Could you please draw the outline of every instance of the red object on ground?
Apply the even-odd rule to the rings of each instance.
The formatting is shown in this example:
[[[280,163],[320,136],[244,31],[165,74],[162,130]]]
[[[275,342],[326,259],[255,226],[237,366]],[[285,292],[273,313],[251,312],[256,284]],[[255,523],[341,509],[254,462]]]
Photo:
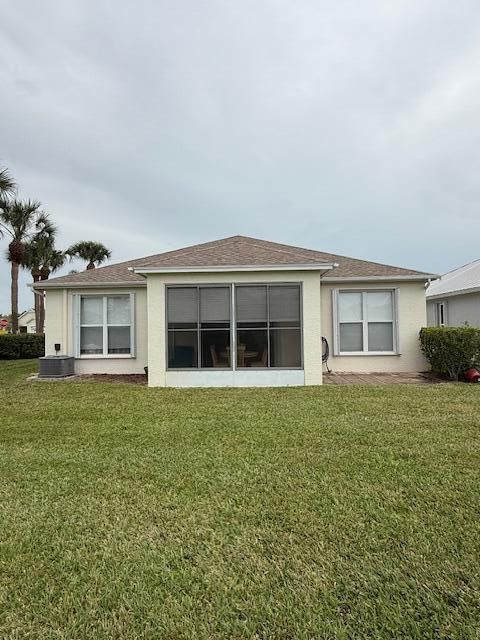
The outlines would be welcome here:
[[[468,370],[467,370],[464,375],[466,381],[469,382],[478,382],[480,379],[480,373],[476,368],[472,368]]]

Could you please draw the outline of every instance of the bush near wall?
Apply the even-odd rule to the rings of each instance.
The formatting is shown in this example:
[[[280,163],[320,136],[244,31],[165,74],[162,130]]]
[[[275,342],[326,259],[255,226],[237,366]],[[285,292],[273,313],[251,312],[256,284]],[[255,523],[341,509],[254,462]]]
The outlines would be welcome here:
[[[45,339],[44,334],[4,334],[0,336],[0,360],[28,359],[42,357],[45,353]]]
[[[451,380],[458,380],[467,369],[480,365],[480,329],[466,326],[464,327],[437,327],[421,328],[420,336],[421,349],[429,362],[434,372],[448,376]]]

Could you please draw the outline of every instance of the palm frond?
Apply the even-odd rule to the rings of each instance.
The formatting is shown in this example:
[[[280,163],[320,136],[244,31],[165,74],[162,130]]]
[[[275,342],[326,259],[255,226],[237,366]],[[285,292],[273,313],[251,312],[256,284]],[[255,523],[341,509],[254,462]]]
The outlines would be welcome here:
[[[16,185],[14,181],[11,177],[7,168],[2,170],[0,170],[0,194],[5,195],[12,195],[16,189]]]

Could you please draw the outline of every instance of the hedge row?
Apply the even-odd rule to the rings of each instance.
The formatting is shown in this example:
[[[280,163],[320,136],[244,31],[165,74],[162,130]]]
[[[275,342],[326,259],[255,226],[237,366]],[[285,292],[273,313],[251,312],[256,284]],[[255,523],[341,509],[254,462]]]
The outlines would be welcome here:
[[[431,327],[421,329],[420,334],[421,347],[434,372],[448,376],[451,380],[457,380],[470,368],[480,366],[480,329],[466,326],[464,327]]]
[[[45,352],[45,339],[44,334],[0,334],[0,360],[5,359],[5,360],[26,359],[37,358],[43,356]]]

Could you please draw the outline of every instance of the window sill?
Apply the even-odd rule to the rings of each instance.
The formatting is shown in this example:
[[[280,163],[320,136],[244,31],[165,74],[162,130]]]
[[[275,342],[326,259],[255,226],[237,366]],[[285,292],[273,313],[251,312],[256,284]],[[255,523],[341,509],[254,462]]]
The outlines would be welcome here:
[[[401,353],[393,351],[389,352],[385,351],[378,351],[376,352],[341,352],[333,355],[336,357],[363,357],[376,356],[374,357],[383,356],[400,356]]]
[[[74,357],[78,360],[82,360],[111,359],[134,359],[136,355],[128,354],[85,354]]]

